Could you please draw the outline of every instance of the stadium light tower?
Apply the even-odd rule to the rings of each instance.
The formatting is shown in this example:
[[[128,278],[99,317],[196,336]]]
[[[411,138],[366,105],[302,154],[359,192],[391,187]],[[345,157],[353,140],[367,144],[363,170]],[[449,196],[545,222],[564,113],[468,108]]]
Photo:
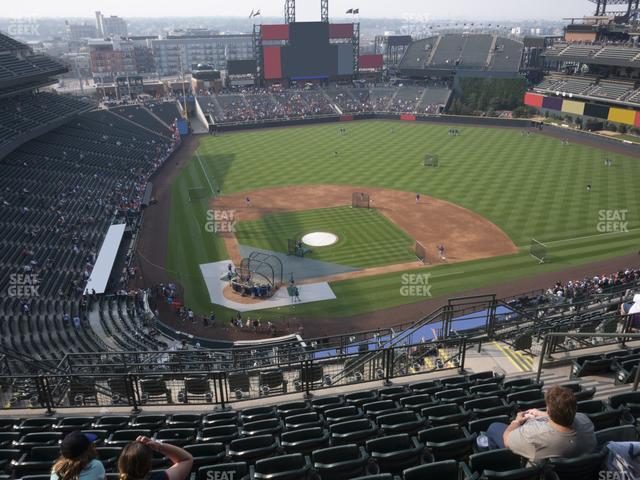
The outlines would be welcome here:
[[[285,0],[285,23],[287,24],[291,23],[295,23],[296,19],[296,13],[295,0]]]
[[[588,0],[592,3],[596,4],[596,9],[595,16],[602,16],[610,15],[620,17],[625,21],[631,21],[636,19],[638,15],[638,8],[640,4],[640,0]],[[617,6],[622,7],[626,6],[626,10],[607,11],[607,7]]]
[[[329,0],[321,0],[321,21],[327,23],[329,22]]]

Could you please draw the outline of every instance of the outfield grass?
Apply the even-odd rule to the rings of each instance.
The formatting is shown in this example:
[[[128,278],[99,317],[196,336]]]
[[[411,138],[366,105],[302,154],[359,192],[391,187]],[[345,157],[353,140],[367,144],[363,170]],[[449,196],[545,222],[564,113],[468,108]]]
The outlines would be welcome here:
[[[189,202],[188,188],[219,186],[224,194],[297,184],[341,184],[389,188],[442,198],[479,213],[501,227],[523,251],[517,255],[434,268],[432,294],[437,296],[517,279],[629,253],[638,250],[640,191],[636,183],[640,175],[640,160],[609,153],[616,166],[606,169],[602,164],[604,151],[579,145],[562,146],[559,140],[541,135],[522,137],[517,129],[462,127],[460,137],[448,137],[448,125],[371,121],[346,124],[347,135],[339,137],[337,124],[235,133],[203,138],[198,154],[183,170],[172,188],[171,221],[167,267],[186,289],[186,303],[200,313],[210,310],[206,289],[199,272],[199,264],[228,258],[220,239],[205,232],[207,202]],[[349,315],[420,300],[400,295],[401,274],[392,274],[331,284],[339,300],[296,306],[296,313],[308,315]],[[628,210],[628,234],[601,236],[598,227],[600,210]],[[539,266],[528,256],[526,248],[532,238],[548,243],[554,262]],[[421,164],[427,152],[439,154],[441,167],[428,170]],[[446,218],[435,220],[446,229]],[[591,193],[586,192],[586,184],[594,186]]]
[[[236,227],[236,237],[240,244],[283,253],[287,253],[287,239],[298,239],[307,233],[318,231],[324,231],[336,234],[339,240],[333,245],[324,247],[314,248],[307,258],[359,268],[367,268],[375,266],[410,262],[417,260],[412,250],[412,238],[374,209],[345,207],[327,208],[268,215],[258,220],[239,222]]]

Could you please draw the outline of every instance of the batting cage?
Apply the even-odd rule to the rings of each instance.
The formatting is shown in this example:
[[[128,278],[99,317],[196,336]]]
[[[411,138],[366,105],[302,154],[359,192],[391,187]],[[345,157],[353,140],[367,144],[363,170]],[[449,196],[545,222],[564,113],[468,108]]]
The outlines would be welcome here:
[[[415,254],[419,260],[423,263],[427,263],[427,258],[426,249],[420,242],[416,241],[415,243],[414,250]]]
[[[427,167],[438,167],[439,165],[439,159],[438,155],[429,153],[425,155],[424,162],[424,166]]]
[[[199,201],[205,199],[209,198],[209,191],[207,188],[201,187],[198,187],[194,188],[190,188],[188,192],[189,194],[189,198],[191,202]]]
[[[281,260],[277,256],[266,254],[259,252],[253,252],[247,257],[242,259],[240,266],[237,271],[240,282],[249,282],[261,284],[265,284],[273,288],[280,286],[283,282],[283,265]]]
[[[370,208],[370,197],[368,193],[354,192],[352,195],[352,208]]]
[[[530,255],[541,263],[548,262],[548,250],[546,245],[541,242],[537,241],[536,239],[532,239],[530,249]]]

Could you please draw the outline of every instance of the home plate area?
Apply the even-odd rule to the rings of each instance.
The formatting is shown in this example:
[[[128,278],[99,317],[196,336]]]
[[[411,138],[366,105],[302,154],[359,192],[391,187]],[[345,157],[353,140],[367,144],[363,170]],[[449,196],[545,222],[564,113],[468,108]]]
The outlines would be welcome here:
[[[292,298],[289,294],[286,284],[279,288],[273,296],[259,300],[243,296],[231,290],[227,279],[228,265],[233,263],[229,260],[205,264],[201,264],[200,268],[212,303],[242,312],[254,311],[288,306],[292,304]],[[295,304],[309,303],[328,300],[333,300],[337,298],[327,282],[319,282],[310,284],[298,285],[300,301],[296,300]]]

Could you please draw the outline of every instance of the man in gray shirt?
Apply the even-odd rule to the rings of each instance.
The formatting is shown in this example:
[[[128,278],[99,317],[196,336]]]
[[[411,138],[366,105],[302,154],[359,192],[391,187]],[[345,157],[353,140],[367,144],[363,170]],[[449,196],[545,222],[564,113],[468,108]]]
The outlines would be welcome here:
[[[577,406],[575,396],[571,390],[558,386],[554,386],[545,392],[546,413],[535,409],[518,413],[515,420],[508,425],[497,423],[491,424],[487,431],[490,448],[507,448],[533,462],[554,457],[569,458],[592,452],[596,449],[596,441],[593,424],[587,416],[581,413],[576,413]]]

